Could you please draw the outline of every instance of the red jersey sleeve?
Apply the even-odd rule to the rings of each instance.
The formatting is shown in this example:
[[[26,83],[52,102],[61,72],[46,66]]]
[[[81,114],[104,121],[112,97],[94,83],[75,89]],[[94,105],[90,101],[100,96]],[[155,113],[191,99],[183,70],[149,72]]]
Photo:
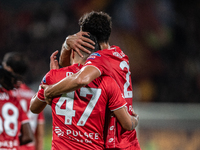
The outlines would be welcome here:
[[[39,89],[37,93],[37,98],[41,101],[45,102],[44,94],[44,90],[40,87],[42,86],[40,84]]]
[[[91,54],[86,61],[84,66],[88,66],[91,65],[95,67],[100,71],[101,75],[110,75],[109,73],[111,69],[112,71],[111,63],[110,65],[109,58],[100,50],[96,52]],[[105,73],[106,72],[108,73]]]
[[[42,101],[45,102],[44,93],[44,89],[41,88],[42,83],[43,84],[50,85],[51,83],[51,75],[52,71],[49,71],[43,78],[40,85],[39,84],[39,89],[37,93],[37,98]]]

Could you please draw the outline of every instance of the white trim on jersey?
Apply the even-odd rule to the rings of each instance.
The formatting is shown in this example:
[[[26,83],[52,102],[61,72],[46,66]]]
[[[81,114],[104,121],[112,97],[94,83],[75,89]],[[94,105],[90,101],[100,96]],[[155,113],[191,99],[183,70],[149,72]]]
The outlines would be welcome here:
[[[29,123],[30,125],[30,123],[29,119],[25,119],[27,120],[24,120],[20,123],[22,124]]]
[[[41,99],[37,97],[39,96],[36,96],[38,100],[40,100],[42,102],[47,102],[45,100],[41,100]]]
[[[123,107],[126,107],[124,106],[128,103],[125,103],[124,105],[113,110],[110,111],[115,111]]]

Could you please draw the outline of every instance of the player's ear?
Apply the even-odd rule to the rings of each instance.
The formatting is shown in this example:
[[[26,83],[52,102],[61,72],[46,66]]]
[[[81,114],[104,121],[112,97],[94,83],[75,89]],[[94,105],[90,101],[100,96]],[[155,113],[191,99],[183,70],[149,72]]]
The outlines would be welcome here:
[[[73,60],[75,56],[75,52],[72,48],[71,53],[71,57]]]

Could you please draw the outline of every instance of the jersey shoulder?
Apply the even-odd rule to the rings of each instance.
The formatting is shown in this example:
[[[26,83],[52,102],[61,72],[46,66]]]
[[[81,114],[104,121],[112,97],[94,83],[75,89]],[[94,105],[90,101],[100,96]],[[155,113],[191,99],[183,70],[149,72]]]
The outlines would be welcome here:
[[[112,46],[109,47],[111,48],[105,49],[98,51],[100,55],[105,56],[106,56],[110,59],[127,59],[128,60],[129,59],[127,55],[122,51],[120,47],[114,45]]]

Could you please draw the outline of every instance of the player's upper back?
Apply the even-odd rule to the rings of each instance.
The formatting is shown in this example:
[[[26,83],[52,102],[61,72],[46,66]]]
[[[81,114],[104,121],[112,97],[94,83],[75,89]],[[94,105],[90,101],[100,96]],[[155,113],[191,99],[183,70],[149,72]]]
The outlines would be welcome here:
[[[132,98],[132,89],[131,76],[129,64],[129,60],[128,56],[123,53],[123,52],[119,47],[115,46],[112,46],[108,49],[100,50],[95,53],[91,54],[89,58],[87,60],[85,64],[86,65],[91,65],[95,66],[100,70],[101,74],[101,75],[105,75],[113,77],[116,81],[120,87],[121,90],[125,97],[126,98]]]

